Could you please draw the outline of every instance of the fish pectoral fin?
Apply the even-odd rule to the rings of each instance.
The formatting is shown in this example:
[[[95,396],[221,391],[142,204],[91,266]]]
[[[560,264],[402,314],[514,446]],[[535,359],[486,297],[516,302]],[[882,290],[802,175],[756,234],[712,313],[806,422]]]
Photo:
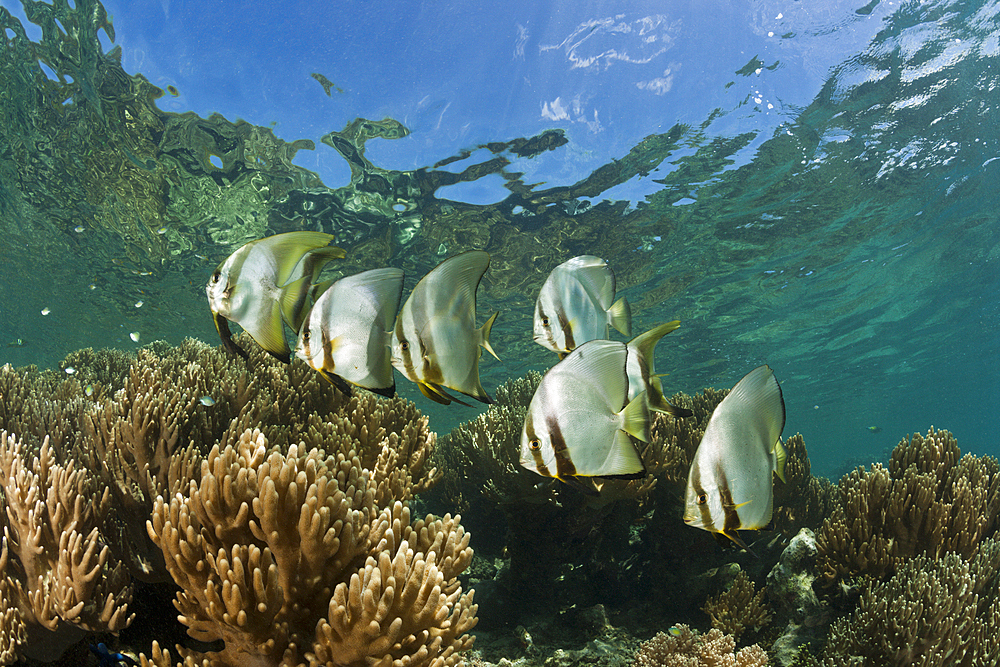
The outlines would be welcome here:
[[[735,510],[750,504],[753,500],[749,500],[744,502],[728,506],[727,509],[730,509]]]
[[[719,531],[716,535],[721,535],[730,540],[741,548],[749,553],[753,554],[748,547],[735,530],[728,531]]]
[[[485,349],[499,361],[500,359],[493,349],[489,341],[489,336],[493,325],[500,311],[494,313],[480,329],[481,340],[480,345]]]
[[[622,297],[613,303],[609,311],[610,323],[614,328],[627,337],[631,336],[631,308],[626,298]]]

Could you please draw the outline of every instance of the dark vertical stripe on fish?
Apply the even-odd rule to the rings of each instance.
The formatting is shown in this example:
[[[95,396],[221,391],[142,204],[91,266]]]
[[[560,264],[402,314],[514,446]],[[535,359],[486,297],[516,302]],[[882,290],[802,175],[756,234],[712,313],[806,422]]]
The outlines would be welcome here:
[[[701,515],[702,527],[708,530],[712,531],[716,530],[708,501],[697,505]],[[691,466],[691,482],[697,498],[705,497],[707,500],[707,495],[702,485],[700,478],[700,468],[696,466]]]
[[[719,493],[725,518],[724,523],[723,532],[729,532],[734,531],[740,528],[741,522],[732,495],[729,485],[720,461],[717,463],[716,472],[716,478],[720,481]]]
[[[547,477],[553,477],[552,473],[548,469],[543,460],[541,448],[539,445],[538,447],[529,448],[535,464],[535,468],[538,474]],[[533,422],[530,411],[526,416],[524,425],[526,434],[528,438],[529,442],[540,442],[533,426]]]
[[[576,470],[574,465],[563,434],[559,425],[558,420],[555,416],[546,416],[546,424],[549,432],[550,442],[554,454],[558,478],[564,478],[576,475]]]
[[[567,317],[564,309],[559,309],[557,313],[560,326],[564,336],[565,351],[570,351],[574,350],[576,346],[571,324]]]

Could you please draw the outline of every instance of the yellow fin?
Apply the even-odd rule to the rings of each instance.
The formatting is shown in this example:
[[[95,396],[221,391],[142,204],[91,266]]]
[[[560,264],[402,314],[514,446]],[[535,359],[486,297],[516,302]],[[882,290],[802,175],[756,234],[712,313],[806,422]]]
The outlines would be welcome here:
[[[306,275],[281,288],[280,299],[281,316],[287,324],[297,332],[300,330],[307,311],[305,304],[309,286],[309,281]]]
[[[649,432],[650,418],[645,391],[636,396],[622,409],[623,424],[621,429],[644,442],[649,442],[650,438]]]
[[[780,438],[776,441],[772,451],[775,456],[775,472],[779,478],[784,483],[786,483],[785,474],[784,475],[787,454],[781,443]]]
[[[500,311],[494,313],[480,329],[481,340],[480,345],[485,349],[499,361],[500,359],[493,349],[489,341],[489,336],[493,325]]]
[[[631,336],[631,309],[626,297],[622,297],[612,304],[609,310],[610,318],[610,322],[613,327],[625,336]]]
[[[276,358],[285,363],[290,363],[290,348],[284,334],[279,304],[274,302],[270,316],[266,321],[260,323],[261,327],[255,331],[250,332],[258,344],[266,351]]]
[[[301,231],[299,232],[290,232],[264,238],[259,241],[275,258],[277,269],[276,284],[281,287],[290,279],[296,266],[307,252],[327,247],[334,239],[333,235],[320,232]],[[341,249],[337,248],[340,252],[344,253]]]

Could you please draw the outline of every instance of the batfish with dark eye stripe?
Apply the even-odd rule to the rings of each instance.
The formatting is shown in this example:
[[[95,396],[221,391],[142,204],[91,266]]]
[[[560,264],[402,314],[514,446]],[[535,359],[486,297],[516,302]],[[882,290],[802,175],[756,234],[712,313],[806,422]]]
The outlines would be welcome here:
[[[779,443],[785,420],[785,411],[781,390],[770,366],[762,365],[744,376],[714,410],[691,464],[688,479],[684,520],[687,524],[724,535],[746,550],[746,546],[735,531],[763,529],[771,521],[773,502],[773,472],[784,482],[785,451]]]
[[[238,323],[265,350],[283,362],[289,363],[291,350],[285,337],[282,320],[298,333],[306,310],[307,294],[327,261],[345,256],[343,249],[328,245],[335,239],[332,235],[319,232],[290,232],[252,241],[240,247],[217,267],[206,286],[208,300],[218,332],[227,351],[246,358],[248,354],[232,340],[227,320]]]
[[[646,475],[641,456],[629,434],[645,442],[649,440],[649,411],[644,392],[628,401],[629,380],[626,370],[628,351],[625,343],[595,339],[580,346],[546,373],[542,379],[529,405],[522,430],[520,464],[540,475],[558,479],[592,495],[596,492],[592,485],[584,484],[580,477],[637,478]]]
[[[536,301],[533,327],[535,342],[564,356],[577,347],[591,340],[608,338],[608,324],[627,336],[631,333],[631,310],[625,297],[615,301],[615,275],[605,260],[594,256],[584,255],[570,259],[552,270],[542,287]]]
[[[363,272],[338,280],[321,294],[303,321],[295,352],[311,367],[347,394],[351,393],[349,383],[389,397],[393,396],[395,388],[390,354],[391,330],[402,293],[403,271],[397,268],[383,268]]]
[[[484,251],[470,251],[445,259],[418,282],[397,316],[391,342],[392,365],[406,377],[417,384],[423,394],[436,402],[447,405],[453,401],[468,405],[448,393],[445,388],[452,389],[485,403],[493,402],[480,383],[478,364],[482,347],[499,359],[489,343],[489,333],[498,313],[494,313],[481,328],[476,328],[476,293],[480,280],[489,266],[490,256]]]

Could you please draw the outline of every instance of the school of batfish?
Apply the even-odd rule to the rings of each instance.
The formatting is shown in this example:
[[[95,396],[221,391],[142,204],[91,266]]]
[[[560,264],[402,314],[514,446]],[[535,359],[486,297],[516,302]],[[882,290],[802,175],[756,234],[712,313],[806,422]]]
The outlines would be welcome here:
[[[441,404],[464,403],[447,389],[488,404],[493,401],[481,385],[478,366],[482,347],[499,360],[488,340],[497,312],[480,327],[476,326],[476,291],[491,261],[486,251],[471,250],[446,259],[422,278],[401,306],[404,274],[399,268],[374,269],[334,281],[317,282],[328,261],[345,257],[345,250],[331,245],[335,237],[321,232],[290,232],[252,241],[239,248],[215,269],[205,289],[216,327],[226,351],[246,358],[248,354],[233,341],[228,322],[239,324],[266,352],[289,364],[292,350],[285,336],[285,324],[298,334],[295,354],[343,392],[350,394],[354,385],[388,397],[395,394],[394,368],[415,384],[426,397]],[[630,337],[631,311],[625,296],[615,301],[615,275],[606,260],[584,254],[553,268],[537,296],[533,321],[534,341],[559,354],[560,360],[543,377],[528,407],[521,435],[520,462],[523,467],[591,494],[599,494],[601,478],[639,478],[647,474],[636,441],[649,442],[650,410],[688,418],[691,411],[669,404],[654,366],[654,349],[661,338],[680,326],[679,320],[661,324],[625,343],[608,340],[610,326]],[[715,409],[692,461],[687,485],[685,523],[726,537],[746,548],[736,531],[762,529],[771,521],[773,473],[783,480],[785,454],[779,439],[786,419],[781,390],[771,369],[764,364],[745,375]]]

